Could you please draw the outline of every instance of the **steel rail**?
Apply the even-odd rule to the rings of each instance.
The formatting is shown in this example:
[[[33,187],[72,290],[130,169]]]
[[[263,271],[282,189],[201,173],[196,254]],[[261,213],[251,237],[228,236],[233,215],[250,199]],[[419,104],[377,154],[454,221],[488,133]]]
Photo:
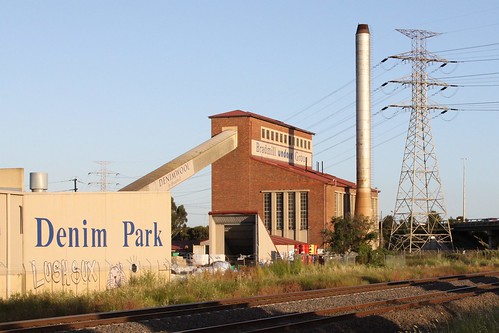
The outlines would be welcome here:
[[[414,308],[445,303],[468,297],[472,297],[485,292],[499,290],[499,281],[481,286],[472,286],[460,287],[448,290],[421,295],[397,298],[366,303],[350,306],[337,307],[328,309],[298,313],[293,313],[263,318],[199,328],[177,331],[174,333],[200,333],[223,332],[234,330],[247,333],[266,332],[279,332],[305,327],[310,328],[324,325],[329,323],[382,314],[398,310],[402,311]]]
[[[0,332],[35,332],[42,331],[47,332],[51,331],[77,329],[102,325],[106,325],[169,317],[240,308],[246,308],[275,303],[281,303],[315,298],[335,296],[387,289],[386,290],[437,282],[469,279],[495,276],[499,276],[499,271],[476,273],[417,279],[396,281],[349,287],[341,287],[289,293],[282,295],[270,295],[202,302],[132,310],[85,314],[8,322],[0,323]]]

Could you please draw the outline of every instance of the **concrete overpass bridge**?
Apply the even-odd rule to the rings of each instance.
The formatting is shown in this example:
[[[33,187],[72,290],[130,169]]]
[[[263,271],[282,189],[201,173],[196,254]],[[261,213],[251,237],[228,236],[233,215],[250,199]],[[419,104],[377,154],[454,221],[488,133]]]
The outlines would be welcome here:
[[[457,236],[468,236],[478,232],[486,233],[488,237],[487,241],[488,249],[499,249],[499,218],[483,218],[481,219],[467,219],[466,221],[453,223],[451,225],[451,230],[454,238]]]

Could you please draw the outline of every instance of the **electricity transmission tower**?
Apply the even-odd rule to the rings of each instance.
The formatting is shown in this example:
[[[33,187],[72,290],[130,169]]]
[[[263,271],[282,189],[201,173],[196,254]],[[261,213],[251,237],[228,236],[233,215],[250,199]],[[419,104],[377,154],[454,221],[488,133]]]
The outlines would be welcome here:
[[[96,184],[100,186],[100,191],[102,192],[106,192],[107,190],[107,186],[110,185],[120,185],[116,183],[108,181],[108,177],[111,176],[117,176],[120,174],[113,171],[109,171],[106,166],[110,163],[107,161],[96,161],[97,164],[101,165],[101,169],[98,171],[93,172],[89,172],[88,175],[90,175],[95,174],[100,176],[100,180],[97,182],[92,182],[88,183],[89,185]]]
[[[438,249],[452,244],[452,239],[449,222],[446,218],[446,211],[435,149],[433,142],[429,112],[433,110],[449,110],[445,107],[436,105],[428,105],[428,88],[434,86],[445,87],[449,86],[428,77],[427,68],[430,63],[449,62],[430,53],[426,50],[426,39],[438,35],[438,33],[419,30],[396,30],[412,39],[412,51],[391,57],[410,62],[412,66],[412,73],[410,77],[392,82],[412,86],[412,98],[411,105],[389,105],[404,109],[410,109],[410,119],[393,218],[393,224],[391,232],[389,249],[418,252],[424,249]]]

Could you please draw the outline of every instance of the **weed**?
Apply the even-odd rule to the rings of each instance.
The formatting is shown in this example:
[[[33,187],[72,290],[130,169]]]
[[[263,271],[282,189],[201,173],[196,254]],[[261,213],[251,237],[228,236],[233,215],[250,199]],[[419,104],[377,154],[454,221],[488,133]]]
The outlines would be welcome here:
[[[488,311],[483,311],[479,313],[471,314],[467,314],[464,316],[459,316],[451,322],[441,327],[437,327],[435,330],[431,330],[431,332],[436,333],[466,333],[473,332],[488,333],[492,333],[497,332],[497,328],[499,327],[499,308],[495,306],[495,308]]]
[[[345,264],[333,261],[329,262],[325,265],[306,265],[300,259],[292,262],[281,261],[262,267],[245,267],[236,273],[231,271],[224,273],[195,275],[169,282],[165,279],[151,272],[145,272],[130,279],[128,284],[120,288],[81,295],[75,295],[69,292],[15,295],[8,299],[0,299],[0,321],[9,321],[83,313],[110,311],[205,301],[220,299],[268,294],[287,293],[296,291],[356,285],[398,280],[406,280],[425,277],[460,274],[493,270],[499,268],[499,255],[497,251],[445,255],[439,254],[404,256],[372,251],[370,255],[372,261],[375,256],[383,256],[386,266],[375,264],[360,265],[356,264]]]

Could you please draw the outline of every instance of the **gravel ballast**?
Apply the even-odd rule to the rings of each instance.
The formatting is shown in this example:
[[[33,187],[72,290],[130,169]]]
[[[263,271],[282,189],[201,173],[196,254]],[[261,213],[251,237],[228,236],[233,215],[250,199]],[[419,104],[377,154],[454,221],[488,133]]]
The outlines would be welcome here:
[[[214,312],[209,314],[205,313],[183,317],[177,317],[152,320],[142,322],[103,326],[90,329],[80,330],[80,332],[97,332],[101,333],[120,332],[171,332],[238,321],[262,318],[275,315],[297,312],[314,311],[333,307],[346,306],[387,299],[404,297],[429,293],[461,286],[473,286],[481,282],[473,283],[468,280],[434,283],[422,286],[397,288],[390,290],[365,292],[352,295],[345,295],[269,305],[252,308],[237,309]],[[450,302],[444,304],[388,313],[334,323],[314,329],[306,328],[305,332],[427,332],[447,323],[458,317],[489,310],[499,306],[499,295],[495,292],[487,292],[480,295]],[[294,330],[298,332],[305,330]]]

